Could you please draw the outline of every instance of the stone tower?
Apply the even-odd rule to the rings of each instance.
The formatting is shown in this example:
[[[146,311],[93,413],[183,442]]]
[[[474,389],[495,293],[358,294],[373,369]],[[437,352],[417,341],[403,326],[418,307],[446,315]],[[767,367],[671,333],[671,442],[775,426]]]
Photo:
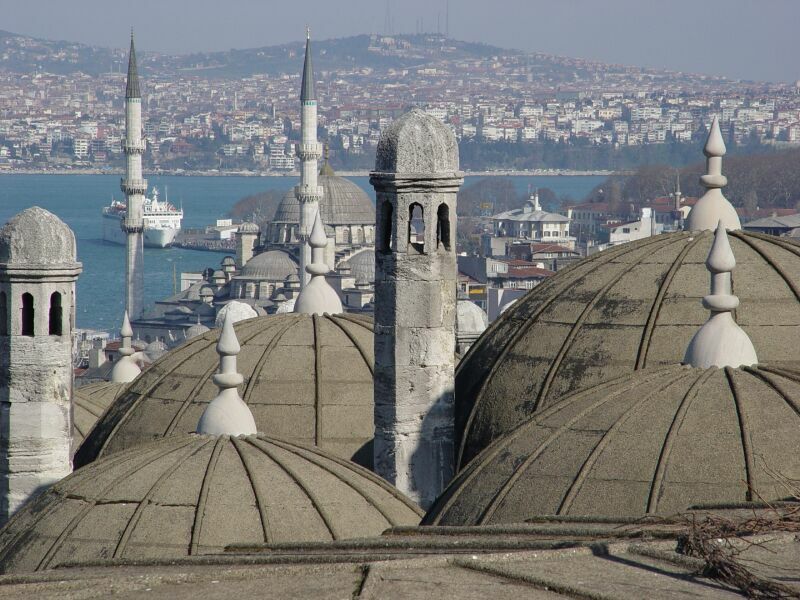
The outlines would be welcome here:
[[[236,238],[236,267],[239,272],[254,255],[255,249],[259,242],[260,233],[260,229],[257,224],[250,222],[244,222],[238,227]]]
[[[76,247],[74,234],[60,219],[44,209],[32,207],[16,215],[0,231],[0,526],[28,498],[71,472],[72,333],[75,316],[75,282],[81,271],[81,264],[76,261]]]
[[[141,96],[133,37],[132,33],[131,40],[125,99],[126,121],[126,136],[123,148],[126,158],[126,177],[121,180],[121,189],[126,197],[127,211],[122,226],[127,238],[126,282],[126,310],[131,318],[136,319],[140,317],[143,310],[143,289],[144,285],[143,262],[144,195],[147,188],[147,181],[143,178],[142,167],[142,158],[145,148],[142,136]]]
[[[424,507],[429,507],[453,475],[453,400],[457,272],[455,247],[456,213],[456,194],[463,180],[458,168],[458,151],[455,136],[443,123],[420,111],[413,110],[394,122],[382,135],[378,145],[375,170],[369,178],[377,193],[374,406],[375,425],[374,460],[375,471]]]
[[[307,38],[301,88],[301,141],[297,146],[297,153],[301,161],[301,182],[295,189],[295,194],[301,206],[299,228],[300,250],[300,271],[301,289],[309,282],[310,276],[306,270],[306,266],[311,263],[310,248],[308,241],[323,194],[323,187],[318,185],[318,161],[322,154],[322,146],[317,140],[317,106],[310,43],[310,30],[307,30]]]

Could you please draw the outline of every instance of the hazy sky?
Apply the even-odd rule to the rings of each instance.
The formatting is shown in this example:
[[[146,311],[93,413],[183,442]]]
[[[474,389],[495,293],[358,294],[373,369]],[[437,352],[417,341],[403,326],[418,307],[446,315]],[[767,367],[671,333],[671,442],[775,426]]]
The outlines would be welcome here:
[[[800,34],[800,0],[449,0],[449,29],[452,37],[535,51],[621,63],[658,67],[752,79],[794,81],[800,78]],[[69,0],[0,0],[0,29],[37,36],[110,46],[124,46],[130,25],[136,29],[137,45],[143,50],[183,52],[262,46],[302,39],[305,25],[311,25],[313,37],[322,38],[385,31],[387,0]],[[429,32],[445,28],[447,0],[390,0],[394,32],[414,32],[420,18]]]

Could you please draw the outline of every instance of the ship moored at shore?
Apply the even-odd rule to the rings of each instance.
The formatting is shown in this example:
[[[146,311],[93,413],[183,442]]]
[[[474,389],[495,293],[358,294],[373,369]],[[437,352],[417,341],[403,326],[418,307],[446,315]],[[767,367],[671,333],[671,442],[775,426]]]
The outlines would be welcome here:
[[[158,190],[154,188],[152,198],[145,198],[144,205],[144,246],[148,247],[163,248],[170,247],[176,236],[180,231],[183,214],[182,208],[177,208],[166,199],[162,201],[158,199]],[[127,207],[125,202],[112,199],[112,203],[102,209],[103,223],[103,241],[124,245],[127,237],[120,226],[126,214]]]

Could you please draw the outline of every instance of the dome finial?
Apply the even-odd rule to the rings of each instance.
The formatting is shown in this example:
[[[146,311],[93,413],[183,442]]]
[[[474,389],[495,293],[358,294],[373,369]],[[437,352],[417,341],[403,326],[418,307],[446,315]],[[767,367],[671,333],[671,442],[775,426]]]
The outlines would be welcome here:
[[[697,368],[750,366],[758,363],[756,352],[750,339],[734,320],[731,312],[739,306],[739,299],[732,294],[731,275],[736,263],[723,222],[720,220],[716,229],[715,238],[707,259],[706,265],[711,275],[711,294],[704,297],[703,306],[711,311],[711,316],[690,341],[683,362]]]
[[[252,413],[239,395],[238,386],[242,384],[244,379],[237,369],[237,356],[241,349],[233,325],[234,321],[232,313],[227,313],[216,348],[220,358],[219,372],[212,377],[219,390],[218,395],[211,401],[198,422],[196,432],[200,434],[221,435],[250,435],[258,432]]]
[[[309,244],[311,248],[311,263],[306,266],[306,272],[311,275],[311,280],[301,291],[296,299],[294,313],[314,314],[321,315],[325,313],[334,314],[343,313],[343,308],[339,296],[327,281],[325,275],[331,270],[325,261],[324,253],[327,246],[327,238],[322,220],[318,209],[309,239]]]
[[[120,330],[120,334],[122,341],[122,345],[119,350],[121,357],[113,367],[111,373],[111,381],[117,383],[127,383],[132,381],[141,373],[141,369],[133,358],[135,351],[132,345],[132,341],[133,331],[129,319],[127,309],[124,313],[122,325]]]
[[[704,153],[707,158],[707,165],[706,174],[700,177],[700,183],[707,190],[690,212],[688,219],[688,227],[690,231],[714,230],[721,221],[727,230],[741,230],[741,224],[735,209],[723,195],[721,189],[727,185],[727,179],[722,173],[722,158],[726,153],[726,148],[721,133],[717,117],[714,117],[704,148]]]

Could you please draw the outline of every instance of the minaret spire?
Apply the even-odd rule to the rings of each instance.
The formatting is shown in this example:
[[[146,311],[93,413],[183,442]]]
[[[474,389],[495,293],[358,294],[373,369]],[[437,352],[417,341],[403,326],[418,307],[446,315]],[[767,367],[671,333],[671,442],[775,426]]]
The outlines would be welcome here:
[[[132,381],[141,373],[141,369],[133,358],[135,350],[132,346],[132,341],[133,331],[131,327],[127,311],[125,311],[120,334],[122,341],[122,345],[119,350],[120,358],[114,365],[111,374],[111,381],[117,383],[127,383]]]
[[[735,322],[732,313],[739,305],[739,299],[732,294],[731,275],[736,263],[728,238],[725,225],[720,219],[715,234],[715,238],[706,262],[707,268],[711,274],[711,293],[703,298],[703,306],[712,312],[708,321],[700,328],[691,341],[685,353],[684,362],[698,368],[748,366],[757,364],[758,359],[752,343],[748,336]]]
[[[722,173],[722,158],[726,153],[726,148],[721,133],[717,117],[714,117],[704,148],[704,153],[707,158],[707,174],[700,176],[700,182],[707,190],[690,212],[688,219],[688,231],[715,230],[720,220],[727,230],[741,230],[741,223],[734,208],[722,193],[721,189],[727,185],[727,179]]]
[[[301,180],[299,185],[295,187],[295,194],[301,206],[299,229],[300,247],[300,270],[301,290],[309,282],[310,276],[305,269],[311,260],[308,240],[324,189],[318,185],[318,161],[322,154],[321,146],[317,140],[317,100],[315,91],[310,36],[310,29],[306,29],[307,36],[300,97],[301,103],[301,141],[297,146],[297,153],[301,161]]]
[[[126,136],[123,148],[126,158],[126,176],[121,181],[121,188],[126,197],[126,215],[122,223],[122,228],[127,237],[126,284],[126,309],[129,316],[135,320],[142,315],[143,307],[143,288],[144,284],[143,259],[144,194],[147,188],[147,181],[143,178],[142,165],[142,158],[145,148],[142,137],[141,96],[133,35],[132,31],[130,49],[125,102]]]
[[[327,238],[321,217],[318,210],[309,240],[311,250],[311,263],[305,267],[311,277],[310,281],[301,291],[296,300],[294,308],[295,313],[315,314],[319,315],[326,314],[338,314],[344,312],[339,296],[327,281],[325,275],[331,270],[324,259],[324,252],[327,245]]]

